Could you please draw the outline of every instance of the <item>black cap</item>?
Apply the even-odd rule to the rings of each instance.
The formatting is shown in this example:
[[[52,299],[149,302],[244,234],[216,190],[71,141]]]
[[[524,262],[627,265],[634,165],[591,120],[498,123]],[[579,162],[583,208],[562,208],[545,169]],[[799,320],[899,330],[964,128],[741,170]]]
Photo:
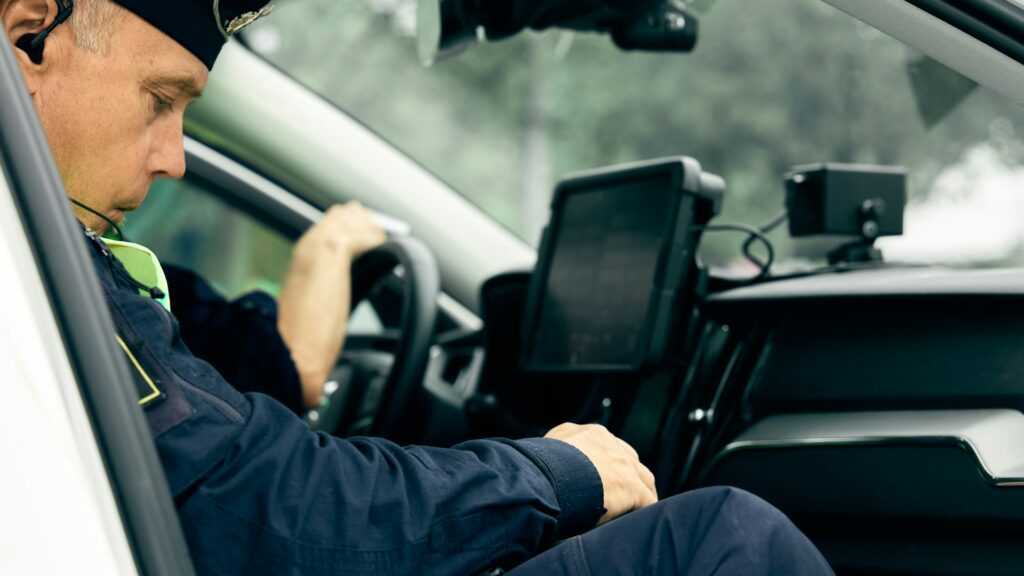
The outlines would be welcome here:
[[[212,68],[225,42],[231,36],[270,12],[272,7],[269,0],[113,0],[118,4],[140,17],[175,40],[201,60],[208,68]]]

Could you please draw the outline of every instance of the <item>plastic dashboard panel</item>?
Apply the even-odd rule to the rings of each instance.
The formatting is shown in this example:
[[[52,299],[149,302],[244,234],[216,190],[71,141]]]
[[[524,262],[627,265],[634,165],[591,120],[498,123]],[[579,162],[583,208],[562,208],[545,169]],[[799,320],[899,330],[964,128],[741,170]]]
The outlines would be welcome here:
[[[757,423],[722,450],[705,471],[702,485],[732,485],[759,495],[788,514],[822,550],[839,574],[1007,574],[1016,572],[1024,561],[1024,550],[1019,545],[1024,517],[1024,453],[1018,446],[1024,432],[1024,414],[1010,410],[977,410],[971,411],[896,412],[778,415]]]
[[[953,446],[965,456],[979,483],[1004,488],[1024,488],[1024,450],[1020,449],[1019,439],[1024,438],[1024,414],[1014,410],[951,410],[947,411],[899,411],[776,415],[760,421],[726,446],[711,465],[711,469],[722,468],[731,460],[760,451],[817,449],[826,448],[840,449],[854,446],[877,447],[880,452],[892,447],[911,446]],[[1024,507],[1017,512],[1005,510],[1000,512],[1024,516]],[[909,474],[921,481],[921,473]],[[948,510],[948,504],[944,502],[943,509]]]
[[[704,428],[720,438],[704,442],[703,453],[686,472],[696,479],[689,487],[718,484],[734,485],[763,497],[788,514],[824,552],[839,574],[1019,574],[1024,563],[1024,459],[1024,356],[1024,270],[959,270],[889,268],[784,280],[713,295],[703,308],[711,322],[737,336],[761,333],[765,338],[751,340],[759,355],[756,368],[738,384],[744,389],[728,407],[737,417],[726,423],[721,406]]]
[[[1024,355],[1019,352],[1024,337],[1024,273],[903,270],[856,273],[809,278],[732,291],[713,297],[707,307],[713,318],[741,329],[756,325],[769,332],[763,366],[746,393],[747,409],[756,418],[779,413],[822,411],[960,409],[1010,408],[1024,411]]]

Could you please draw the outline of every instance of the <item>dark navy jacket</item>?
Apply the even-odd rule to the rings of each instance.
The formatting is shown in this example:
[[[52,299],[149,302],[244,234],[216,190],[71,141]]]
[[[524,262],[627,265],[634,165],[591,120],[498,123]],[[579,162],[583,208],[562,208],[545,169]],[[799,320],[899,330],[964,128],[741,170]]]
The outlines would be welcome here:
[[[343,439],[311,432],[293,412],[265,394],[238,392],[208,363],[195,357],[181,339],[178,321],[154,300],[140,294],[139,287],[100,241],[89,237],[89,247],[119,335],[126,350],[198,574],[367,574],[434,574],[471,575],[496,566],[511,567],[563,538],[590,529],[603,512],[601,481],[590,461],[570,445],[548,439],[471,441],[449,449],[402,447],[381,439],[359,438]]]
[[[253,292],[229,302],[198,275],[186,269],[173,266],[164,266],[165,272],[172,298],[172,312],[179,324],[181,335],[186,345],[194,355],[208,362],[238,391],[264,393],[276,399],[297,414],[303,414],[304,408],[300,379],[289,350],[276,328],[277,306],[272,297],[262,292]]]

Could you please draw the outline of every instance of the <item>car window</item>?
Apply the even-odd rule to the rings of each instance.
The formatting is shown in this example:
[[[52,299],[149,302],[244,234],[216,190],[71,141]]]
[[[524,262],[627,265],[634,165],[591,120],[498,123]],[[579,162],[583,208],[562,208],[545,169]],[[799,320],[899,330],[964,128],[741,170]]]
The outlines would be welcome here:
[[[127,218],[124,230],[129,239],[147,246],[156,253],[162,262],[187,268],[202,276],[227,298],[235,298],[253,290],[265,291],[276,297],[280,291],[291,253],[291,241],[247,214],[227,204],[199,182],[187,180],[160,180],[153,185],[143,206]]]
[[[152,187],[143,206],[129,216],[123,229],[129,240],[143,244],[152,250],[164,264],[176,265],[196,272],[227,298],[233,299],[255,290],[263,291],[275,297],[279,295],[289,266],[293,244],[291,239],[247,213],[224,201],[215,188],[199,180],[187,178],[183,180],[158,180]],[[376,334],[383,330],[377,315],[367,302],[357,308],[350,320],[349,333]]]
[[[723,175],[729,184],[722,220],[759,224],[771,220],[783,207],[782,175],[792,166],[825,161],[903,165],[911,172],[906,238],[885,244],[890,259],[987,265],[1024,262],[1024,219],[1010,217],[1024,212],[1024,198],[1014,184],[1022,178],[1024,114],[1017,105],[819,0],[772,2],[718,0],[693,3],[701,22],[701,38],[693,55],[619,52],[606,36],[552,31],[477,47],[425,70],[415,50],[415,0],[307,0],[286,4],[247,33],[248,46],[395,143],[528,242],[537,242],[555,180],[571,171],[644,158],[683,154],[698,158],[707,170]],[[720,266],[741,262],[737,238],[711,234],[704,243],[704,260]],[[782,228],[771,236],[780,255],[791,260],[827,252],[789,239]]]

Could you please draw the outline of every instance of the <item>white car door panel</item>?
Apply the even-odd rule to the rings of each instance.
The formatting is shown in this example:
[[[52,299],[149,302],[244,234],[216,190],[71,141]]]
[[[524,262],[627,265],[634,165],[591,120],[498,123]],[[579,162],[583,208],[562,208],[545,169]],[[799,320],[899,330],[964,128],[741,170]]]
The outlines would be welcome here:
[[[0,179],[0,319],[0,364],[4,385],[0,387],[0,457],[4,462],[0,485],[0,574],[135,574],[135,567],[105,470],[44,289],[5,181]]]

